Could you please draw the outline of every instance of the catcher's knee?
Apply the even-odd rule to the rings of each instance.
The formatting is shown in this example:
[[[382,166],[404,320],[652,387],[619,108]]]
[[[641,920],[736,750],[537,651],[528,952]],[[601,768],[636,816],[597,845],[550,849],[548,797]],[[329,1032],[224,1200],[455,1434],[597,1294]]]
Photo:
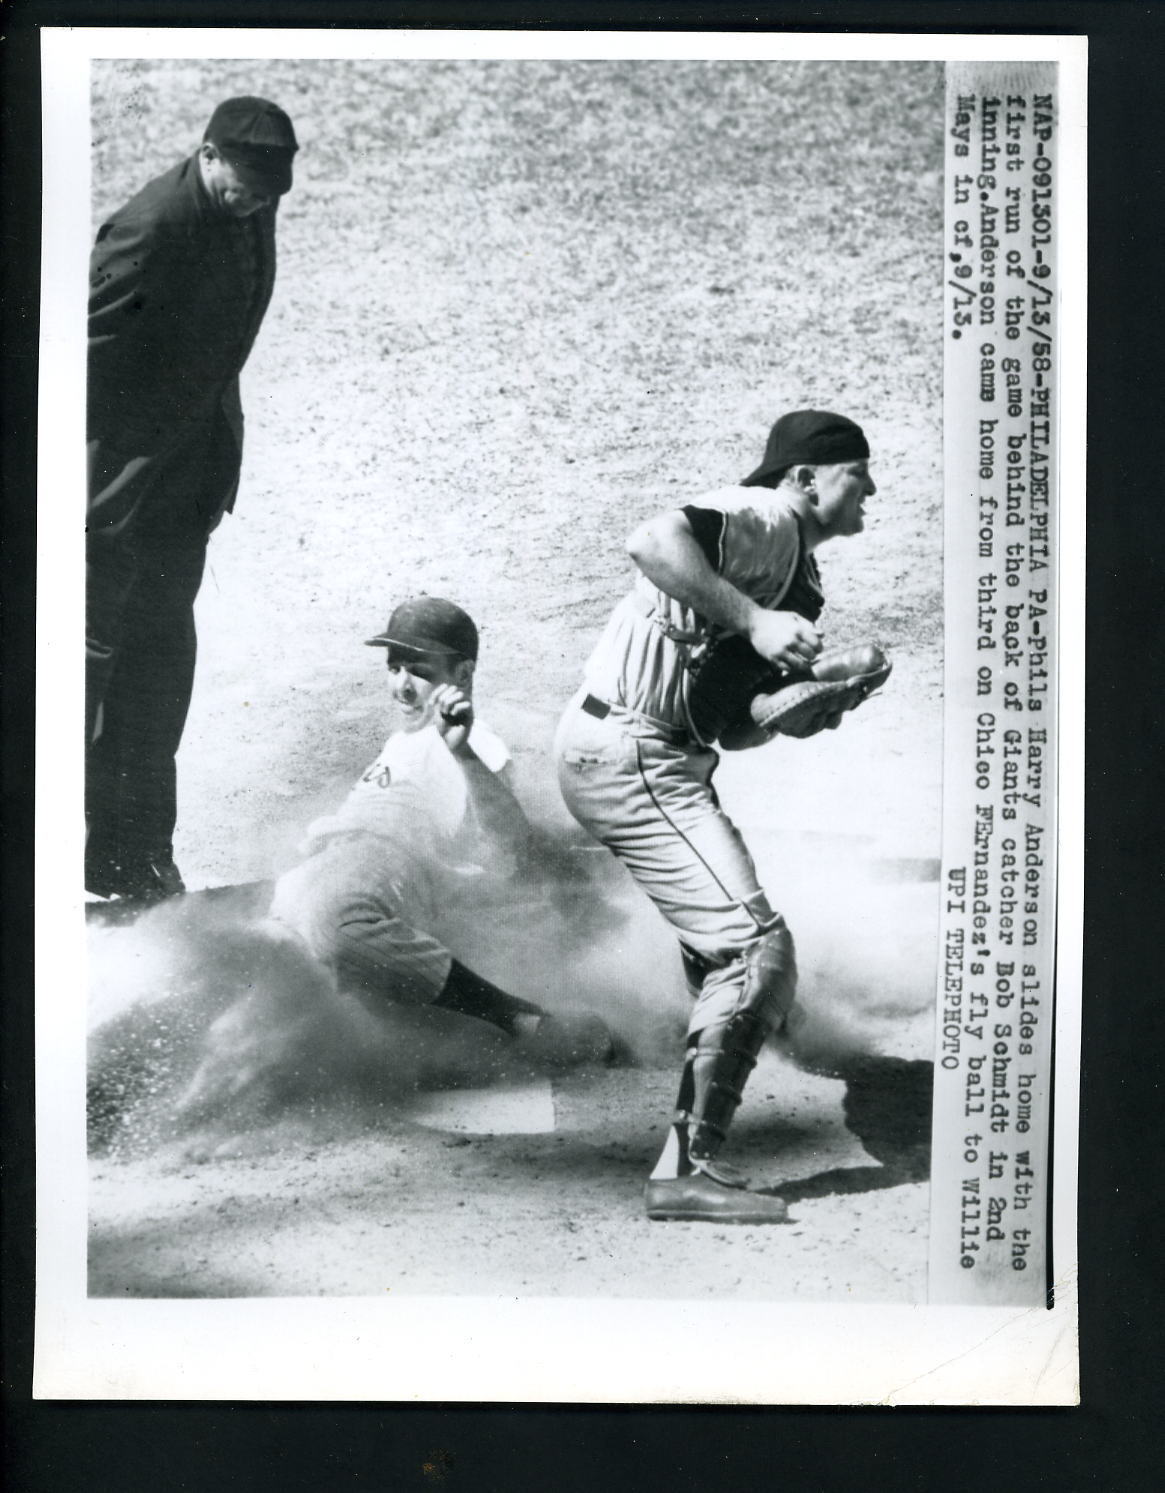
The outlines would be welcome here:
[[[736,1012],[755,1015],[771,1030],[781,1027],[792,1009],[796,997],[797,975],[794,940],[783,920],[779,920],[751,946],[744,957],[745,977]]]
[[[706,976],[715,966],[713,961],[681,941],[680,949],[684,973],[688,991],[693,999],[698,999],[702,991]]]

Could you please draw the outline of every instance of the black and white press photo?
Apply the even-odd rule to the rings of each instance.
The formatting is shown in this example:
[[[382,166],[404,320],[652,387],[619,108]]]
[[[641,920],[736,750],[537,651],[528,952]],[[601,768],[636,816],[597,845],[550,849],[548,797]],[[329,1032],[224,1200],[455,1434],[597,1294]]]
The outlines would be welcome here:
[[[1083,44],[1062,38],[863,37],[135,30],[45,32],[44,372],[65,397],[65,418],[41,454],[41,492],[56,495],[40,659],[59,681],[59,727],[41,759],[42,851],[76,872],[40,939],[38,1393],[54,1397],[978,1403],[1073,1403],[1074,1103],[1079,951],[1074,678],[1061,675],[1061,643],[1076,628],[1083,270],[1070,230],[1082,215]],[[768,1351],[775,1337],[812,1323],[795,1355]]]

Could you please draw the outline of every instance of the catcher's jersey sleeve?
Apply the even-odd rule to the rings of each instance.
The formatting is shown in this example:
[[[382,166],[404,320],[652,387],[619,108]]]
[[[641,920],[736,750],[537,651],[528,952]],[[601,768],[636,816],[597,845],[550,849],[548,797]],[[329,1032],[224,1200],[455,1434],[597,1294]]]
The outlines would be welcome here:
[[[686,708],[686,675],[692,659],[713,640],[717,631],[701,616],[654,586],[640,574],[632,592],[618,604],[585,669],[586,689],[599,698],[633,711],[670,729],[691,730]],[[784,495],[771,489],[730,487],[707,494],[683,510],[694,535],[706,557],[721,576],[765,608],[781,607],[797,574],[803,551],[797,515]]]
[[[721,572],[724,557],[723,544],[726,525],[726,516],[722,511],[687,504],[682,511],[707,561],[717,573]]]

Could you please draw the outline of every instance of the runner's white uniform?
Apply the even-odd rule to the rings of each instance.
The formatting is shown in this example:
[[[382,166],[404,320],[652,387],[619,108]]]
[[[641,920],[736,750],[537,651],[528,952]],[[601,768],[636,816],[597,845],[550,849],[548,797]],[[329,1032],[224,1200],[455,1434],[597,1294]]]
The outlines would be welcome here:
[[[689,677],[720,630],[639,576],[631,593],[619,603],[585,669],[585,684],[563,717],[556,740],[559,781],[566,804],[582,825],[621,860],[679,935],[696,1001],[689,1027],[692,1035],[733,1015],[744,990],[747,952],[766,934],[785,926],[758,883],[754,863],[736,827],[721,808],[711,781],[719,754],[695,735],[687,705]],[[823,603],[816,563],[804,547],[797,515],[779,489],[733,486],[709,493],[683,509],[706,557],[720,576],[765,608],[796,611],[814,622]]]
[[[313,822],[306,836],[307,859],[278,880],[269,915],[296,931],[316,957],[334,969],[341,984],[362,994],[417,1003],[431,1003],[446,984],[453,957],[439,937],[445,910],[472,897],[491,860],[491,847],[478,824],[463,773],[433,724],[412,733],[394,733],[336,813]],[[502,774],[511,760],[503,742],[480,721],[473,722],[468,744],[491,771]]]

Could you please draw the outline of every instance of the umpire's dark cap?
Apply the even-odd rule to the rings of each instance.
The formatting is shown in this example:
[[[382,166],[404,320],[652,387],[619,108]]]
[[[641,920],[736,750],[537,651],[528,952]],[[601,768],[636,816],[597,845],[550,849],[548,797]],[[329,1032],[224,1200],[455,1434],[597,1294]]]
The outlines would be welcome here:
[[[453,656],[472,661],[477,660],[479,643],[477,627],[467,613],[450,601],[430,596],[422,596],[401,602],[394,610],[383,632],[365,641],[368,646],[397,647],[419,654]]]
[[[870,454],[868,443],[860,427],[847,417],[830,412],[801,409],[778,418],[771,430],[762,464],[743,481],[742,486],[774,485],[772,480],[798,464],[827,465],[867,459]]]
[[[262,98],[246,96],[227,100],[217,106],[206,129],[204,140],[214,145],[225,159],[251,173],[274,193],[280,195],[290,190],[292,183],[292,160],[299,147],[290,118],[279,106]]]

